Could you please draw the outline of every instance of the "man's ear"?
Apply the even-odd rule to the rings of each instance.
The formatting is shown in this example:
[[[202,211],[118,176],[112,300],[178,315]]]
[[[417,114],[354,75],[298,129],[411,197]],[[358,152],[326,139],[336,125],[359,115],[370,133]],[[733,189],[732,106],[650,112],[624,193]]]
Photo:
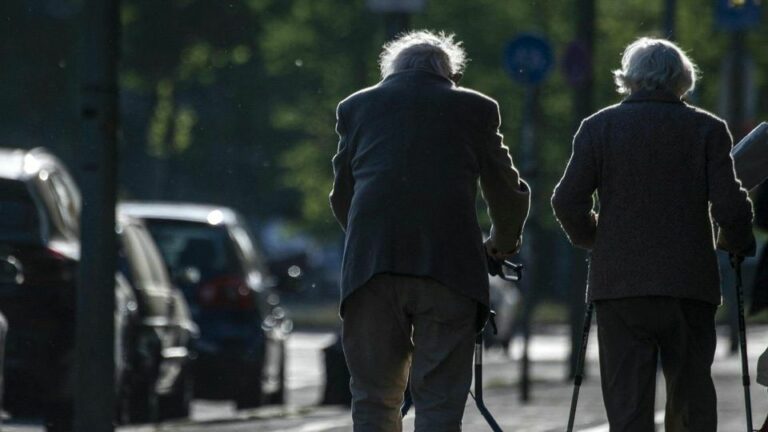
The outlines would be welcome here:
[[[460,80],[463,78],[463,74],[461,73],[455,73],[450,76],[451,81],[452,81],[457,85],[459,85]]]

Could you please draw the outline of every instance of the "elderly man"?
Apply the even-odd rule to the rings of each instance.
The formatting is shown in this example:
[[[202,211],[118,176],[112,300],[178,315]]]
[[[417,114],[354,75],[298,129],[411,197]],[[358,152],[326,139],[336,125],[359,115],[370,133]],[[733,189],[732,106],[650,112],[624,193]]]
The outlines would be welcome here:
[[[332,209],[346,235],[341,284],[344,351],[351,374],[352,410],[355,431],[401,431],[400,407],[408,378],[416,412],[416,431],[459,431],[470,383],[474,336],[487,317],[489,295],[486,256],[475,207],[478,179],[494,226],[485,247],[498,259],[517,252],[529,205],[529,190],[516,171],[498,130],[500,119],[498,103],[482,94],[456,85],[465,63],[465,51],[450,35],[420,31],[408,33],[385,45],[380,57],[382,82],[353,94],[340,103],[337,110],[338,153],[333,158],[335,178],[330,198]]]
[[[619,93],[628,95],[621,103],[604,109],[583,121],[573,140],[573,154],[551,201],[556,215],[573,244],[591,250],[588,295],[596,306],[603,396],[612,432],[654,431],[654,402],[657,362],[659,357],[666,380],[666,431],[711,432],[717,428],[715,391],[710,372],[716,345],[714,316],[721,299],[712,218],[720,227],[719,247],[739,256],[753,254],[752,214],[749,199],[736,178],[730,153],[732,139],[725,122],[711,114],[683,102],[681,98],[695,87],[696,67],[676,45],[666,40],[642,38],[625,48],[621,69],[614,73]],[[593,192],[599,195],[599,216],[593,208]]]

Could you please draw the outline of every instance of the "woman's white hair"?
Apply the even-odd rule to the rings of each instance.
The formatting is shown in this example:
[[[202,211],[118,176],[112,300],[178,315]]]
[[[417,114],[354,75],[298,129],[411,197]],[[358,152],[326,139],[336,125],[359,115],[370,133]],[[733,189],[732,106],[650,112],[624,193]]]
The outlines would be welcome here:
[[[454,34],[447,34],[443,32],[436,33],[425,30],[418,30],[402,34],[395,39],[385,44],[380,55],[379,61],[382,78],[386,78],[389,74],[409,69],[425,69],[449,78],[456,74],[462,73],[465,67],[467,59],[462,43],[454,40]]]
[[[621,94],[629,94],[641,90],[665,90],[673,93],[680,98],[695,88],[698,72],[696,66],[681,48],[668,40],[643,37],[630,44],[624,51],[621,63],[621,68],[613,72],[617,90]]]

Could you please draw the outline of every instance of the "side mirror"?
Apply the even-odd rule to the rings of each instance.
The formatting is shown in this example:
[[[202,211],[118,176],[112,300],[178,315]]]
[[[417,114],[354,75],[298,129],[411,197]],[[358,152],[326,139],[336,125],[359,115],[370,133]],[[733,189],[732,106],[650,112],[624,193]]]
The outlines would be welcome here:
[[[174,273],[172,278],[174,283],[181,286],[186,286],[195,285],[199,283],[201,279],[201,274],[199,270],[195,267],[189,266],[191,267],[186,267]]]

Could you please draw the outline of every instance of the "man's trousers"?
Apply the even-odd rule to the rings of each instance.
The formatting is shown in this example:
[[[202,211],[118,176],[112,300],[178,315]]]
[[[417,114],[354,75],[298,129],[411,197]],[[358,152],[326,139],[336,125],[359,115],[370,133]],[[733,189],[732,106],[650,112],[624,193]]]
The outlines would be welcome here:
[[[714,318],[716,306],[705,302],[667,297],[638,297],[623,299],[596,301],[602,389],[611,432],[654,432],[654,409],[657,361],[660,360],[666,383],[667,396],[665,426],[666,432],[713,432],[717,430],[716,396],[711,374],[716,344]]]
[[[342,334],[344,351],[351,375],[352,413],[355,432],[368,431],[400,431],[402,427],[400,409],[410,373],[410,388],[416,415],[416,431],[433,431],[448,432],[459,431],[472,378],[472,362],[476,327],[477,302],[454,292],[432,279],[380,273],[345,299]]]

